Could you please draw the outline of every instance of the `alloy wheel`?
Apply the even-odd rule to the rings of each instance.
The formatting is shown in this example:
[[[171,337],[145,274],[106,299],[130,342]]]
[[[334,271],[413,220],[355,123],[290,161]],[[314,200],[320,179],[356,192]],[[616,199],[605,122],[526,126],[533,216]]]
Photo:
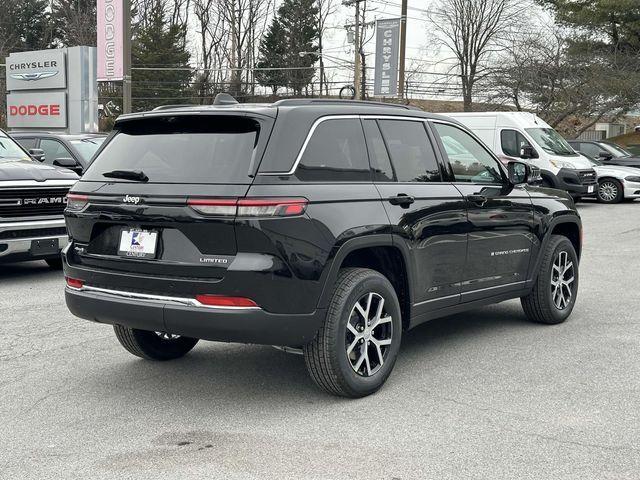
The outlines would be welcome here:
[[[575,278],[574,265],[567,251],[561,250],[556,255],[552,266],[551,277],[551,285],[552,297],[554,304],[558,310],[563,310],[570,305],[573,295],[573,286]]]
[[[613,201],[617,198],[618,192],[618,187],[612,182],[605,181],[600,184],[598,188],[598,193],[600,198],[604,201],[609,202]]]
[[[368,377],[376,374],[384,364],[392,342],[393,332],[393,325],[392,318],[385,309],[385,299],[380,294],[369,292],[361,297],[352,308],[346,327],[346,354],[352,368],[359,376]]]

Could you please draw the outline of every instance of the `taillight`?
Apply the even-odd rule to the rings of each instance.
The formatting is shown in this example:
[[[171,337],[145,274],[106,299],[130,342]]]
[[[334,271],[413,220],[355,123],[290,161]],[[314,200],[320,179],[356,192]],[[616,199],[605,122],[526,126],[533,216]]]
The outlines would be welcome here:
[[[188,205],[196,211],[204,215],[219,216],[235,216],[237,209],[237,199],[188,199]]]
[[[88,196],[86,195],[77,194],[69,193],[67,196],[67,200],[66,209],[73,211],[78,211],[83,209],[87,205],[88,201]]]
[[[220,216],[262,217],[274,216],[279,217],[296,216],[304,213],[308,202],[307,198],[290,198],[252,197],[254,198],[230,199],[189,199],[187,203],[192,208],[203,215]]]
[[[82,280],[70,277],[65,277],[67,286],[74,289],[80,289],[83,287],[84,283]]]
[[[216,295],[202,294],[196,296],[196,300],[203,305],[217,307],[226,307],[249,308],[257,308],[258,306],[253,300],[243,297],[235,297]]]
[[[238,200],[238,216],[281,216],[279,217],[300,215],[305,212],[308,201],[303,198],[246,198]]]

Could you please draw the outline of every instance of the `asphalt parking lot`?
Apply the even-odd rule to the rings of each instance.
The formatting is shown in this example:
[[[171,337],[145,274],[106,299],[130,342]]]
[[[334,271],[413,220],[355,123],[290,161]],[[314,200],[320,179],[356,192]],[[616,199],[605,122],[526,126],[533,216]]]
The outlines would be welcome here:
[[[640,202],[610,206],[588,203],[578,205],[586,228],[578,304],[570,320],[559,327],[528,324],[517,300],[430,322],[408,333],[392,377],[378,394],[358,401],[333,398],[316,389],[306,373],[302,358],[267,347],[201,343],[186,358],[168,363],[152,363],[135,358],[120,347],[110,327],[74,319],[64,306],[62,273],[49,271],[43,262],[0,266],[0,479],[157,479],[206,478],[419,479],[640,479]]]

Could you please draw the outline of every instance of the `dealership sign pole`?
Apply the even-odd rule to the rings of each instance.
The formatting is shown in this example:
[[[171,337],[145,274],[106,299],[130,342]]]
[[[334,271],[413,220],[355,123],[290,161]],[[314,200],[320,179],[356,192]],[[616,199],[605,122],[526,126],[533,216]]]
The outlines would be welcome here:
[[[376,45],[375,64],[374,87],[374,96],[393,97],[398,95],[398,77],[399,51],[401,20],[400,18],[392,19],[376,20]]]
[[[131,113],[131,37],[130,0],[97,0],[97,34],[98,64],[98,81],[123,81],[123,113]]]

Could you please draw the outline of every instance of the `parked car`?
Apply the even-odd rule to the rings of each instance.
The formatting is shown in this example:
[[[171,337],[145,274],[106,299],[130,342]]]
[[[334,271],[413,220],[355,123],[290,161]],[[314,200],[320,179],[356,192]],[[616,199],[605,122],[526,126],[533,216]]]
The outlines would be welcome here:
[[[633,154],[621,147],[611,142],[605,141],[597,141],[569,140],[568,143],[577,151],[589,158],[599,160],[605,165],[616,165],[629,167],[640,168],[640,157]]]
[[[50,132],[33,132],[11,132],[11,136],[26,149],[36,148],[44,151],[44,163],[71,169],[81,175],[98,149],[106,138],[106,134],[98,133],[69,134]]]
[[[310,376],[320,387],[333,394],[350,397],[367,396],[381,387],[392,371],[405,331],[428,320],[519,297],[529,320],[553,325],[567,320],[577,299],[582,223],[571,197],[563,191],[528,186],[529,166],[512,161],[507,170],[478,138],[457,121],[398,105],[330,100],[284,100],[268,105],[224,105],[180,107],[118,117],[114,132],[70,194],[65,215],[72,243],[63,251],[68,309],[78,317],[113,325],[119,342],[133,355],[152,360],[170,360],[187,354],[200,339],[285,346],[303,353]]]
[[[609,165],[597,159],[589,159],[597,175],[598,181],[597,199],[602,203],[619,203],[626,200],[632,201],[640,197],[640,170],[635,168],[616,165]]]
[[[595,197],[597,184],[595,171],[587,160],[575,152],[567,142],[552,128],[536,115],[526,112],[475,112],[471,113],[448,113],[447,115],[462,123],[470,129],[497,154],[520,158],[540,168],[543,186],[556,188],[569,192],[575,200],[585,197]]]
[[[43,151],[35,149],[28,152],[0,129],[0,263],[14,262],[28,260],[45,260],[52,268],[62,268],[60,250],[67,245],[68,239],[63,214],[68,190],[77,181],[78,176],[70,170],[41,164],[32,157],[40,157]]]

